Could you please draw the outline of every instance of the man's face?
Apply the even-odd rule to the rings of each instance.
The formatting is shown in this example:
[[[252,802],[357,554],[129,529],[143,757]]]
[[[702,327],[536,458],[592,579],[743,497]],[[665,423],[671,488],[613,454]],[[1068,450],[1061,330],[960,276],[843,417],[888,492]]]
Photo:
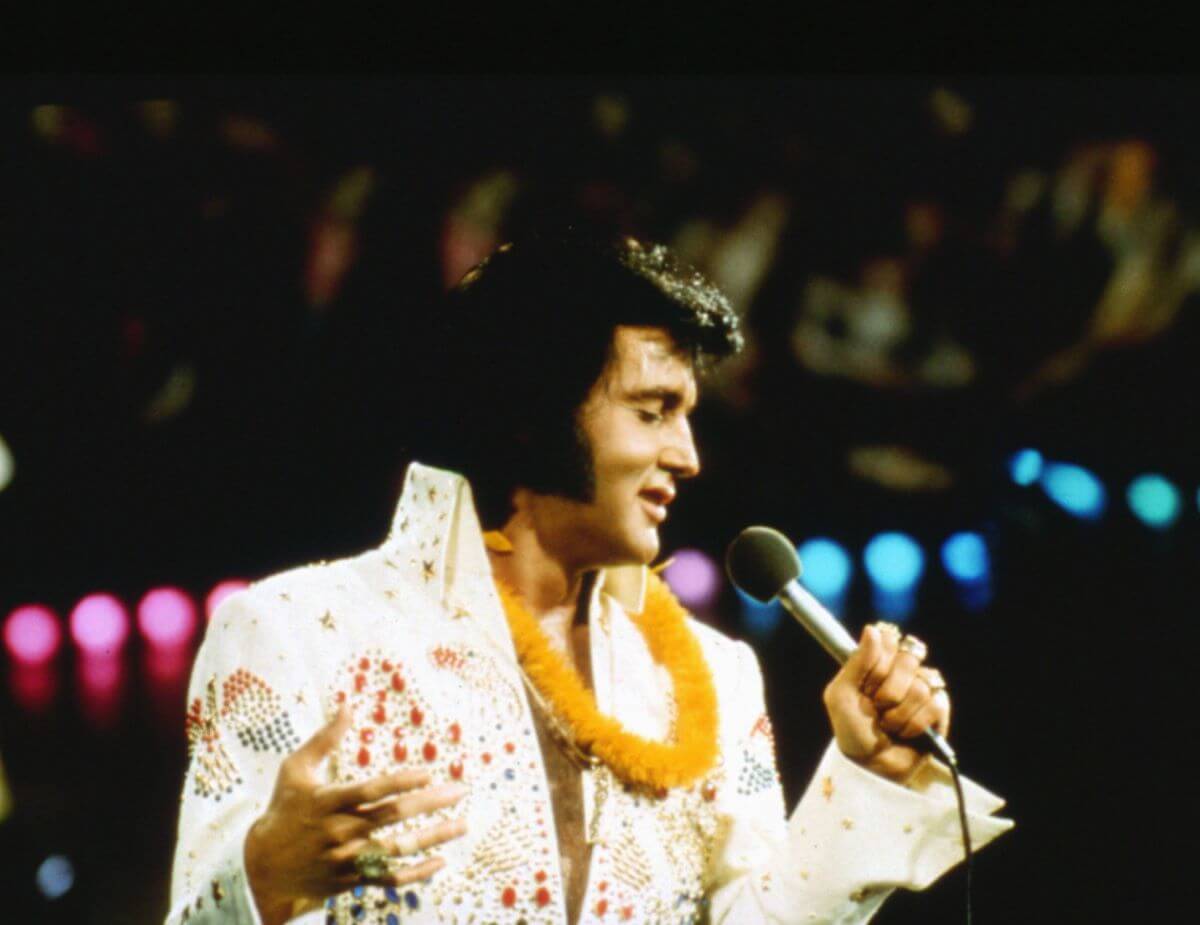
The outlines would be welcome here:
[[[582,568],[631,563],[649,564],[659,553],[658,527],[666,517],[679,480],[699,473],[699,462],[688,419],[697,401],[697,384],[689,356],[680,352],[667,332],[657,327],[617,327],[610,362],[579,409],[579,425],[592,456],[593,490],[591,500],[584,502],[553,496],[536,496],[537,516],[562,555]]]

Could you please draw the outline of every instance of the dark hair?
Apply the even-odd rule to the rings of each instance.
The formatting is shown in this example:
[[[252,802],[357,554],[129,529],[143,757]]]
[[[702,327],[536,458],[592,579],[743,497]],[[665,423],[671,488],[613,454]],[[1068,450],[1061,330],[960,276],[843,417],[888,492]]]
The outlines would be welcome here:
[[[585,500],[591,497],[591,454],[579,430],[576,412],[606,367],[617,325],[664,327],[700,372],[711,362],[735,353],[743,346],[737,317],[727,299],[697,271],[676,258],[665,246],[643,244],[629,237],[607,242],[570,231],[502,245],[443,296],[434,320],[433,347],[426,397],[431,416],[419,458],[461,472],[472,483],[481,519],[487,527],[499,526],[510,516],[512,492],[518,487]]]

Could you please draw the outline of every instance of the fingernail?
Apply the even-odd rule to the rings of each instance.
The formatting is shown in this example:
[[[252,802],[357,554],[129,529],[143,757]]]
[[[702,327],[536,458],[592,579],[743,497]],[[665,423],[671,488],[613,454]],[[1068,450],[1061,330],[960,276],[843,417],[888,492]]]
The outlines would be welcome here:
[[[444,786],[444,791],[447,796],[456,799],[460,799],[465,796],[469,791],[465,785],[458,783],[451,783]]]

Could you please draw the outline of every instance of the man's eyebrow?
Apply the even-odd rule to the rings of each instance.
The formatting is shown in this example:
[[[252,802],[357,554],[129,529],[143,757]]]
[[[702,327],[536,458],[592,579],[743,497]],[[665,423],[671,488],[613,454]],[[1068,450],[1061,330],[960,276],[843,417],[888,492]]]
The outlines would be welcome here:
[[[630,393],[629,398],[634,401],[641,401],[658,400],[662,401],[665,407],[674,407],[683,403],[684,395],[682,390],[664,387],[652,387],[636,390]]]

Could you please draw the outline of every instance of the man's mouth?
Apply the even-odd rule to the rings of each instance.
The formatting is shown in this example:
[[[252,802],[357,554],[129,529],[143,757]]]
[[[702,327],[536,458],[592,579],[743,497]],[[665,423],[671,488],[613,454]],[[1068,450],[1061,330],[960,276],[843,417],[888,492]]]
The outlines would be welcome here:
[[[667,507],[674,498],[674,491],[666,488],[652,488],[639,492],[639,498],[650,519],[656,524],[661,524],[667,518]]]

